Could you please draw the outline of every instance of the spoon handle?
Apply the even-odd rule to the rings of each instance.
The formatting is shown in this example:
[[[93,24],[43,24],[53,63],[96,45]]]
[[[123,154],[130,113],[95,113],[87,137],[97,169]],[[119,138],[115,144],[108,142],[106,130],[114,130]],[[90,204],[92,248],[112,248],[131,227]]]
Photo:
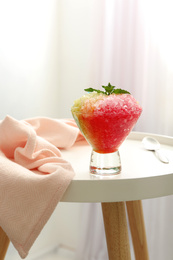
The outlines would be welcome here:
[[[159,149],[157,150],[155,150],[156,155],[159,159],[161,162],[165,163],[169,163],[169,160],[168,159],[163,152]]]

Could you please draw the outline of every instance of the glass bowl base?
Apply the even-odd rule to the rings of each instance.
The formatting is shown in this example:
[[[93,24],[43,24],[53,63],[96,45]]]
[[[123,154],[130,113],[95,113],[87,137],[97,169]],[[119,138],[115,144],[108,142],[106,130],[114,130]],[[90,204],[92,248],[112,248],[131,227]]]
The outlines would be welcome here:
[[[117,175],[118,174],[121,172],[121,162],[120,157],[118,149],[116,152],[110,153],[98,153],[94,151],[93,150],[91,154],[90,167],[90,173],[93,174],[103,176]]]

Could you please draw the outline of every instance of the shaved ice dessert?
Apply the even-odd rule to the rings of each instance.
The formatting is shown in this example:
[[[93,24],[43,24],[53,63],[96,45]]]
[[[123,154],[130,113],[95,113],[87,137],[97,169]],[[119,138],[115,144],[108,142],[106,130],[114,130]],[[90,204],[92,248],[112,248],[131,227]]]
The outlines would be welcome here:
[[[72,114],[78,126],[85,137],[89,143],[92,147],[94,152],[101,154],[105,154],[112,153],[116,152],[122,143],[129,134],[136,123],[140,115],[141,115],[142,109],[139,104],[135,99],[130,93],[126,91],[121,89],[117,89],[109,83],[108,86],[102,86],[105,90],[105,92],[97,90],[90,88],[85,91],[90,92],[75,101],[71,109]]]

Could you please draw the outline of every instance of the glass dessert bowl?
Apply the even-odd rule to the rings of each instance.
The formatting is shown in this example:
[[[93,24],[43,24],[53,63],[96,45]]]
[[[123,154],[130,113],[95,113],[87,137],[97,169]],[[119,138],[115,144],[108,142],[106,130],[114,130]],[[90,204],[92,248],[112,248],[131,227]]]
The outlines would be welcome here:
[[[110,85],[110,83],[105,87],[103,86],[108,93],[99,90],[91,89],[86,89],[86,91],[90,92],[74,102],[74,104],[71,109],[72,114],[76,123],[84,136],[92,148],[91,158],[90,163],[90,173],[104,176],[110,175],[114,175],[120,173],[121,169],[121,164],[120,155],[118,150],[120,146],[129,134],[136,123],[142,111],[142,109],[138,103],[130,93],[126,91],[119,89],[114,89],[115,87]]]

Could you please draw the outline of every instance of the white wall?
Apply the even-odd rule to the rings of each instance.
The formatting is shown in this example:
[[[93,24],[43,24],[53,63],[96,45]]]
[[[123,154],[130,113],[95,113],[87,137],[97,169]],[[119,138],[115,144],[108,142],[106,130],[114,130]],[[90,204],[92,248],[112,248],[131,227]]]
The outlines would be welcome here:
[[[85,81],[86,73],[85,66],[83,63],[83,71],[80,70],[82,57],[76,60],[75,55],[72,51],[77,42],[77,35],[81,32],[79,20],[82,19],[81,15],[73,22],[62,16],[62,27],[59,22],[64,6],[64,1],[48,0],[37,0],[25,1],[21,0],[13,1],[8,0],[6,1],[0,1],[0,120],[2,120],[7,114],[17,119],[21,119],[38,116],[59,117],[71,116],[70,111],[70,106],[76,91],[76,86]],[[75,248],[77,243],[78,219],[80,208],[79,204],[60,203],[35,243],[28,258],[45,249],[60,243]],[[15,259],[20,259],[17,253],[11,244],[8,251],[7,260]],[[76,51],[84,52],[82,48],[80,51],[80,45],[86,41],[87,35],[76,47]],[[71,41],[69,53],[66,53],[65,41]],[[65,83],[61,78],[61,73],[66,73]],[[61,99],[62,95],[67,92],[67,99]],[[70,26],[70,32],[65,30]],[[68,11],[71,12],[72,4]],[[86,17],[82,17],[84,22]],[[86,52],[86,60],[88,56]]]
[[[56,104],[58,93],[58,88],[57,75],[53,75],[51,72],[51,57],[50,50],[53,35],[52,26],[54,22],[54,12],[56,4],[56,1],[42,1],[38,0],[34,1],[23,1],[21,0],[13,1],[8,0],[0,2],[0,82],[0,117],[1,119],[8,114],[17,118],[24,118],[42,115],[49,116],[57,116]]]
[[[62,117],[71,117],[70,109],[73,101],[84,93],[83,89],[88,87],[90,68],[88,64],[91,58],[92,30],[94,16],[91,2],[83,0],[79,2],[76,0],[72,1],[66,0],[61,1],[51,0],[35,0],[27,1],[18,0],[16,1],[9,0],[0,2],[0,120],[8,114],[17,118],[22,118],[37,116]],[[62,99],[65,95],[67,97]]]

